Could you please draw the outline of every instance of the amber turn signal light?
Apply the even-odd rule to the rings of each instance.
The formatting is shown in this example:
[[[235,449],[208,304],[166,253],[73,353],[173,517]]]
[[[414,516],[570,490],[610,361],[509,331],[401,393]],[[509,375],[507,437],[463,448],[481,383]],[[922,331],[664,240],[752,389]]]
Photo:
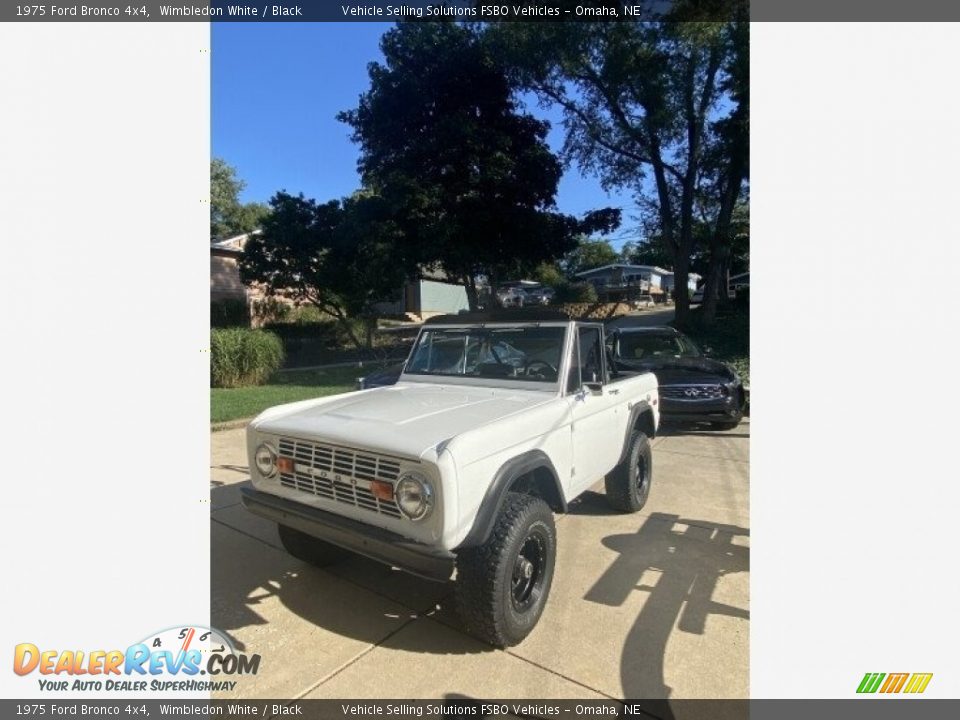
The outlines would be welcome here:
[[[283,473],[290,474],[294,473],[294,459],[287,457],[278,457],[276,461],[276,466],[279,471]]]
[[[370,492],[379,499],[385,501],[394,501],[394,491],[393,487],[390,483],[381,481],[370,481]]]

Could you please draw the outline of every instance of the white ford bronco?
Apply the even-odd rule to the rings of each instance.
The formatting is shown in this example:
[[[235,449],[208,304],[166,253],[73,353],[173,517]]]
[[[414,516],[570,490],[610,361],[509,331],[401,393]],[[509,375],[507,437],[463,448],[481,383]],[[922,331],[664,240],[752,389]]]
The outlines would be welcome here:
[[[446,581],[455,573],[455,597],[462,619],[472,633],[500,648],[518,643],[536,626],[550,591],[557,549],[553,514],[566,512],[571,501],[604,477],[608,502],[617,510],[631,513],[642,508],[650,492],[652,471],[650,443],[659,423],[657,380],[653,374],[616,373],[607,361],[602,323],[577,321],[558,313],[511,311],[498,314],[441,316],[424,324],[396,384],[274,407],[263,412],[246,429],[253,487],[243,489],[243,502],[249,511],[277,522],[282,545],[298,559],[324,566],[351,551],[433,580]]]

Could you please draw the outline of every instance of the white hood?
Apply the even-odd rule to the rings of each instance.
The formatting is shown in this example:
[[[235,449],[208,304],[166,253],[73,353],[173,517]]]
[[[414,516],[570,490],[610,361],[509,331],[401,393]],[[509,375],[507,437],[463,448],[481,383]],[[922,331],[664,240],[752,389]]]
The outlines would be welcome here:
[[[393,386],[342,395],[304,407],[303,403],[273,408],[252,423],[257,431],[365,448],[408,457],[419,457],[432,448],[465,432],[550,401],[554,395],[539,391],[500,389],[413,383],[399,383]]]

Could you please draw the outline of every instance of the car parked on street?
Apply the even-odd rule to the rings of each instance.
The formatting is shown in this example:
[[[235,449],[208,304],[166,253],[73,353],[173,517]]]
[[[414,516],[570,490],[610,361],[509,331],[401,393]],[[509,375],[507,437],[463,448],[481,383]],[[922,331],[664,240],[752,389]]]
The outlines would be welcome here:
[[[746,399],[742,381],[729,365],[711,358],[688,337],[671,326],[654,327],[623,327],[610,332],[607,339],[612,365],[618,371],[634,372],[641,371],[654,373],[658,379],[661,412],[664,420],[687,422],[709,422],[713,428],[722,430],[735,428],[743,417]]]
[[[546,287],[540,287],[526,290],[526,304],[531,305],[538,305],[545,306],[550,304],[553,300],[555,292],[552,288]]]
[[[524,307],[527,303],[527,294],[522,288],[516,287],[510,287],[498,291],[497,298],[501,306],[505,308],[512,307]]]
[[[633,306],[638,309],[643,308],[647,308],[654,307],[656,303],[652,295],[641,295],[636,298],[633,302]]]
[[[441,316],[426,321],[395,385],[278,406],[265,411],[246,428],[252,486],[241,491],[246,509],[277,523],[282,545],[296,558],[322,566],[353,552],[433,580],[446,581],[456,572],[455,600],[464,624],[476,636],[499,648],[519,643],[537,624],[548,598],[556,564],[557,545],[554,517],[598,480],[604,478],[608,503],[619,512],[636,512],[646,504],[652,481],[651,441],[659,426],[659,401],[656,376],[646,371],[615,370],[609,366],[602,323],[577,321],[559,313],[510,311],[491,314]]]

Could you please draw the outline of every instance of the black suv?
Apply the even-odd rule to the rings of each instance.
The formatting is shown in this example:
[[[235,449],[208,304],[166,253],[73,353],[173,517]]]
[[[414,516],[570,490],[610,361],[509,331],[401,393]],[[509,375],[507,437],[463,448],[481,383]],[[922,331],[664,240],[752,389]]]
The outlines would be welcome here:
[[[742,382],[733,369],[725,363],[709,358],[691,339],[671,326],[618,328],[608,332],[608,346],[612,367],[624,371],[648,371],[656,374],[659,385],[660,410],[663,421],[709,422],[714,429],[732,429],[738,425],[744,414],[745,394]]]

